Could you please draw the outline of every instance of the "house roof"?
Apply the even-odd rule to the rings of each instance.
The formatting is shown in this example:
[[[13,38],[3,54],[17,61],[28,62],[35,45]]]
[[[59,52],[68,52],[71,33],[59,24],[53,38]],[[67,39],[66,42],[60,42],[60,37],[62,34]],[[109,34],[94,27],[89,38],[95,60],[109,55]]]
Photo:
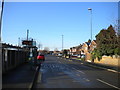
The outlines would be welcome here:
[[[84,43],[87,44],[89,46],[91,44],[87,42]]]
[[[96,40],[92,40],[95,42],[96,44]]]
[[[96,44],[96,40],[93,40],[92,43],[94,41]],[[91,46],[91,43],[90,44]]]
[[[85,44],[89,47],[91,43],[92,42],[84,42],[84,43],[74,47],[69,48],[72,49],[76,49],[80,48]],[[96,40],[93,40],[92,43],[94,41],[96,44]]]

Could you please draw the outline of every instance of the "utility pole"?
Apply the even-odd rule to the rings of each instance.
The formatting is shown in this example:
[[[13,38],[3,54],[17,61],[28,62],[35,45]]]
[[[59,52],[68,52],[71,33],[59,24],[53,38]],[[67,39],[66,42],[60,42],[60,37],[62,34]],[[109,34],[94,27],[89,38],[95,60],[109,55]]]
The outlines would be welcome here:
[[[18,39],[18,46],[20,46],[20,36]]]
[[[41,44],[39,42],[38,47],[40,51]]]
[[[62,35],[62,52],[63,50],[63,39],[64,37],[63,36],[65,35]]]
[[[40,51],[38,51],[40,55],[41,46],[40,42],[38,45],[38,50]]]
[[[27,32],[27,40],[28,42],[29,31],[28,29]]]

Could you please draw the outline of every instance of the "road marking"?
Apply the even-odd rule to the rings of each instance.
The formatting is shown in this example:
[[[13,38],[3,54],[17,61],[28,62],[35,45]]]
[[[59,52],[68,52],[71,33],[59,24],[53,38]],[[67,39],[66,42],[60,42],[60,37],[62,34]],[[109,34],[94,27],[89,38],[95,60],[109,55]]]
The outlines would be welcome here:
[[[37,83],[40,83],[41,81],[41,75],[42,75],[40,71],[38,74],[37,81]]]
[[[80,81],[74,81],[76,80],[72,81],[73,82],[82,82]]]
[[[85,79],[83,80],[90,81],[90,80],[86,78],[82,78]]]
[[[71,69],[77,70],[76,71],[81,73],[84,74],[86,74],[82,71],[78,70],[74,68]]]
[[[78,76],[80,76],[80,74],[75,74]]]
[[[116,88],[120,90],[120,88],[117,87],[104,81],[99,79],[96,79],[99,81],[112,87]]]
[[[71,69],[78,70],[74,68],[73,68]]]
[[[114,71],[116,70],[108,69],[106,70],[110,71],[120,73],[120,72]]]
[[[120,72],[119,72],[115,70],[109,69],[97,66],[91,65],[87,65],[89,66],[101,69],[109,71],[116,73],[120,73]]]
[[[59,63],[61,63],[60,60]]]
[[[77,70],[77,71],[82,73],[85,74],[83,71]]]

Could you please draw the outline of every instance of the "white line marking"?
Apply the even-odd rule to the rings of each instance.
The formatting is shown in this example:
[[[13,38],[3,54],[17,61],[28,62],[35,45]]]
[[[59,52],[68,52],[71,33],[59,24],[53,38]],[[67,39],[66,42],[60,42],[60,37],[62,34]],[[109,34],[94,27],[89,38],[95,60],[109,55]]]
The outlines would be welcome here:
[[[83,80],[90,81],[90,80],[86,78],[82,78],[85,79]]]
[[[80,81],[71,81],[74,82],[82,82]]]
[[[61,63],[60,60],[59,63]]]
[[[80,74],[75,74],[78,76],[80,76]]]
[[[104,81],[99,79],[96,79],[99,81],[112,87],[116,88],[120,90],[120,88],[117,87]]]
[[[76,71],[83,73],[81,74],[86,74],[82,71],[78,70]]]
[[[77,69],[73,68],[71,68],[75,70]]]
[[[95,67],[105,70],[110,71],[116,73],[120,73],[120,72],[110,69],[107,69],[102,67],[90,65],[87,66],[90,66]]]
[[[86,81],[91,81],[88,79],[86,79]]]
[[[74,68],[71,69],[77,70],[76,71],[81,73],[84,74],[86,74],[82,71],[78,70]]]
[[[110,71],[120,73],[120,72],[114,71],[116,70],[108,69],[106,70]]]

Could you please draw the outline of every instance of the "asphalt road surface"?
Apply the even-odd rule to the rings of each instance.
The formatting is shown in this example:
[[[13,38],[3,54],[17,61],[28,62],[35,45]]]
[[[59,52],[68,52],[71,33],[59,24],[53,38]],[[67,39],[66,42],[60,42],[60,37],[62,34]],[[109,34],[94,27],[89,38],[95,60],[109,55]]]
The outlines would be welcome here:
[[[46,58],[45,62],[42,64],[40,69],[36,84],[35,84],[34,88],[109,88],[120,89],[119,86],[119,84],[118,73],[110,72],[105,70],[99,69],[92,67],[87,66],[80,62],[76,62],[68,59],[62,59],[58,57],[54,56],[47,55]]]

